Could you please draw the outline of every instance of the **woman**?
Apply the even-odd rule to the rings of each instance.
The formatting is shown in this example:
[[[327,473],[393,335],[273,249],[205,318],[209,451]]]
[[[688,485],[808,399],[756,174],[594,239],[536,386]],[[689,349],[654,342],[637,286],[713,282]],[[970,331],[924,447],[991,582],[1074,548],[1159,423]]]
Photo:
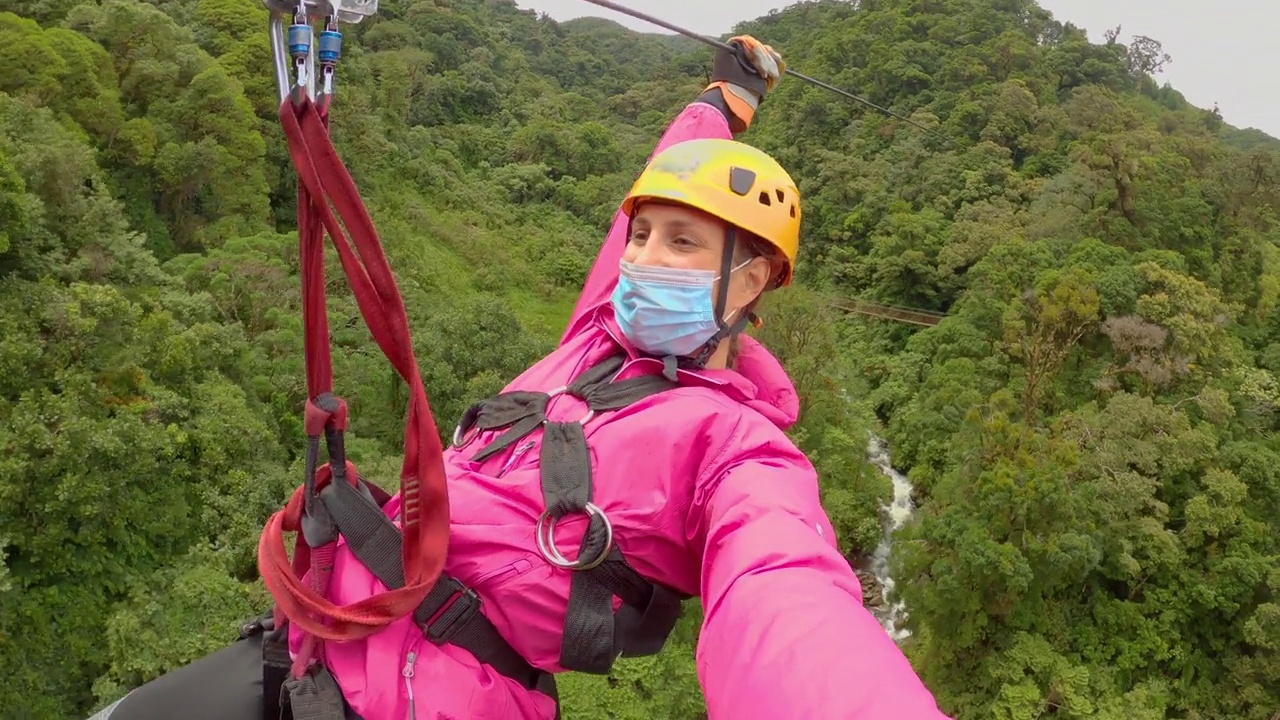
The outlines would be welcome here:
[[[685,597],[700,596],[706,613],[697,648],[697,668],[711,718],[876,718],[939,720],[945,717],[893,642],[862,604],[859,582],[837,548],[835,532],[820,505],[815,469],[784,433],[799,411],[795,389],[779,364],[759,343],[741,334],[763,292],[790,284],[799,241],[800,195],[789,175],[770,157],[731,138],[748,127],[759,103],[781,76],[781,60],[771,49],[744,35],[716,55],[714,82],[674,120],[617,215],[558,349],[514,380],[504,393],[467,411],[445,456],[450,492],[450,549],[442,582],[419,610],[361,641],[324,644],[324,670],[284,685],[295,718],[330,717],[316,710],[327,687],[331,707],[341,688],[336,717],[496,720],[550,720],[558,715],[551,675],[566,669],[605,673],[619,654],[644,655],[660,650]],[[251,638],[149,684],[98,717],[122,720],[159,716],[260,718],[263,692],[271,706],[276,690],[259,672],[257,642]],[[344,530],[333,568],[329,599],[344,606],[391,587],[398,553],[346,532],[357,525],[385,532],[399,511],[399,497],[365,505],[339,492],[325,500]],[[288,651],[295,656],[304,644],[303,632],[288,628]]]

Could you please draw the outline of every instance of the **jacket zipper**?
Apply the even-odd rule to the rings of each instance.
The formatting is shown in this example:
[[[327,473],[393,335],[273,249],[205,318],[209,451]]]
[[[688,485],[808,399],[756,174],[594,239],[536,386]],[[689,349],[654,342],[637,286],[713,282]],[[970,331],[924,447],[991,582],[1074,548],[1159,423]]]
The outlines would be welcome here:
[[[515,464],[523,454],[529,450],[536,444],[535,441],[526,441],[516,448],[505,464],[498,473],[499,477],[505,475]]]
[[[402,670],[402,674],[408,697],[408,720],[416,720],[416,711],[412,681],[414,674],[414,664],[416,660],[416,652],[411,651],[407,654],[405,664]]]
[[[506,565],[490,571],[482,575],[469,584],[474,588],[478,588],[488,583],[499,581],[511,576],[520,574],[532,568],[532,564],[528,559],[520,558]]]

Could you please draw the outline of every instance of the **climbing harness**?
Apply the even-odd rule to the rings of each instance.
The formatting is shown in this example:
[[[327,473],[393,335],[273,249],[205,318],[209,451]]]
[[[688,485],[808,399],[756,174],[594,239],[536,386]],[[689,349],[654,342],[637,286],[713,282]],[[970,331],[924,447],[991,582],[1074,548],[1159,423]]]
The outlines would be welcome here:
[[[786,68],[783,73],[797,79],[827,90],[891,116],[934,136],[945,142],[950,146],[954,145],[955,140],[895,112],[854,94],[790,69]],[[734,52],[734,47],[727,43],[702,35],[647,14],[627,8],[609,0],[585,0],[586,2],[624,14],[669,30],[714,47]]]
[[[662,375],[646,375],[614,382],[625,358],[617,354],[588,369],[566,387],[546,393],[515,390],[475,404],[465,412],[454,434],[454,446],[466,447],[480,431],[506,430],[470,458],[478,463],[511,446],[539,427],[543,428],[539,460],[541,484],[545,508],[536,522],[535,539],[540,554],[551,564],[573,572],[560,655],[561,667],[589,673],[608,674],[616,658],[657,654],[678,619],[685,596],[645,579],[627,563],[613,540],[613,529],[605,513],[593,503],[591,455],[586,443],[584,426],[606,412],[618,410],[645,398],[678,386]],[[570,513],[585,513],[589,519],[575,560],[570,560],[557,548],[554,536],[556,520]],[[563,392],[586,402],[588,411],[579,422],[548,421],[545,413],[550,400]],[[615,616],[611,605],[615,595],[623,601]]]
[[[454,445],[464,449],[483,431],[504,431],[470,458],[477,463],[511,446],[539,428],[543,428],[539,464],[545,508],[534,527],[538,550],[551,564],[573,572],[559,662],[566,669],[606,675],[617,658],[653,655],[661,650],[679,618],[686,595],[644,578],[626,561],[613,538],[613,529],[605,513],[593,503],[592,467],[583,427],[601,416],[678,386],[658,374],[615,381],[626,358],[616,354],[587,369],[567,386],[548,392],[510,391],[475,404],[465,412],[454,433]],[[481,600],[471,588],[444,573],[413,614],[414,622],[432,644],[454,643],[527,689],[541,691],[559,703],[554,675],[534,668],[510,646],[480,610]],[[403,577],[398,560],[402,539],[394,523],[382,510],[391,496],[359,477],[357,484],[331,482],[318,492],[319,503],[346,540],[348,549],[389,589],[403,586]],[[347,709],[336,681],[324,669],[295,679],[288,677],[289,660],[283,634],[267,617],[244,632],[270,631],[263,641],[264,691],[270,701],[272,691],[289,698],[293,720],[342,720]],[[554,534],[556,520],[571,513],[585,513],[590,519],[576,556],[571,560],[557,547]],[[562,393],[583,400],[589,409],[581,420],[570,422],[549,421],[545,412],[551,400]],[[269,706],[267,718],[276,720],[278,708]],[[616,613],[612,610],[615,596],[623,601]]]

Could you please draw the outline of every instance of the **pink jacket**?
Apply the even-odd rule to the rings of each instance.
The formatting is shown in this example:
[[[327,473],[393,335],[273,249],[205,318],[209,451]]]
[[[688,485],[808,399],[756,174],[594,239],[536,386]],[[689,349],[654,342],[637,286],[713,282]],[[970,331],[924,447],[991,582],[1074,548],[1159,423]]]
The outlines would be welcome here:
[[[834,530],[820,505],[815,470],[783,432],[798,418],[796,390],[778,362],[759,343],[743,336],[738,371],[679,372],[680,387],[597,417],[585,427],[594,462],[594,501],[611,520],[619,549],[640,574],[703,600],[706,615],[697,650],[697,666],[711,720],[783,718],[945,720],[896,645],[862,604],[860,584],[837,548]],[[500,432],[485,432],[462,448],[445,450],[451,506],[451,541],[445,571],[473,588],[484,599],[483,612],[515,649],[535,667],[556,672],[571,575],[541,559],[532,530],[543,509],[536,444],[524,440],[478,464],[468,459]],[[366,719],[408,718],[412,701],[417,720],[552,720],[554,701],[511,681],[455,645],[432,645],[406,617],[364,641],[325,644],[326,661],[351,705]],[[618,379],[660,371],[660,362],[638,357],[617,328],[609,302],[624,242],[626,219],[619,213],[587,281],[560,347],[522,374],[506,388],[545,391],[565,385],[586,368],[624,347],[630,356]],[[331,600],[345,605],[386,589],[340,544],[330,591]],[[692,103],[674,120],[657,149],[694,137],[731,137],[725,118],[709,104]],[[576,553],[586,518],[571,514],[556,524],[557,545]],[[560,394],[547,409],[550,420],[576,420],[585,415],[582,402]],[[400,509],[397,497],[384,510],[394,518]],[[289,637],[295,653],[300,639],[296,628]]]

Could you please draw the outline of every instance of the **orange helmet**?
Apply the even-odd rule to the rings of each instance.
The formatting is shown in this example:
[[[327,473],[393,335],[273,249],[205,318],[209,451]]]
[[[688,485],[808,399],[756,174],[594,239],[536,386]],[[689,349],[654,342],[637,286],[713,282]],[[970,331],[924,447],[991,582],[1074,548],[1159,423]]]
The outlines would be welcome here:
[[[789,174],[769,155],[747,144],[728,139],[695,139],[672,145],[653,157],[636,181],[622,204],[623,213],[631,216],[637,203],[649,199],[669,201],[696,208],[755,235],[776,247],[786,259],[786,265],[775,284],[779,287],[790,284],[798,251],[801,215],[799,191]]]

